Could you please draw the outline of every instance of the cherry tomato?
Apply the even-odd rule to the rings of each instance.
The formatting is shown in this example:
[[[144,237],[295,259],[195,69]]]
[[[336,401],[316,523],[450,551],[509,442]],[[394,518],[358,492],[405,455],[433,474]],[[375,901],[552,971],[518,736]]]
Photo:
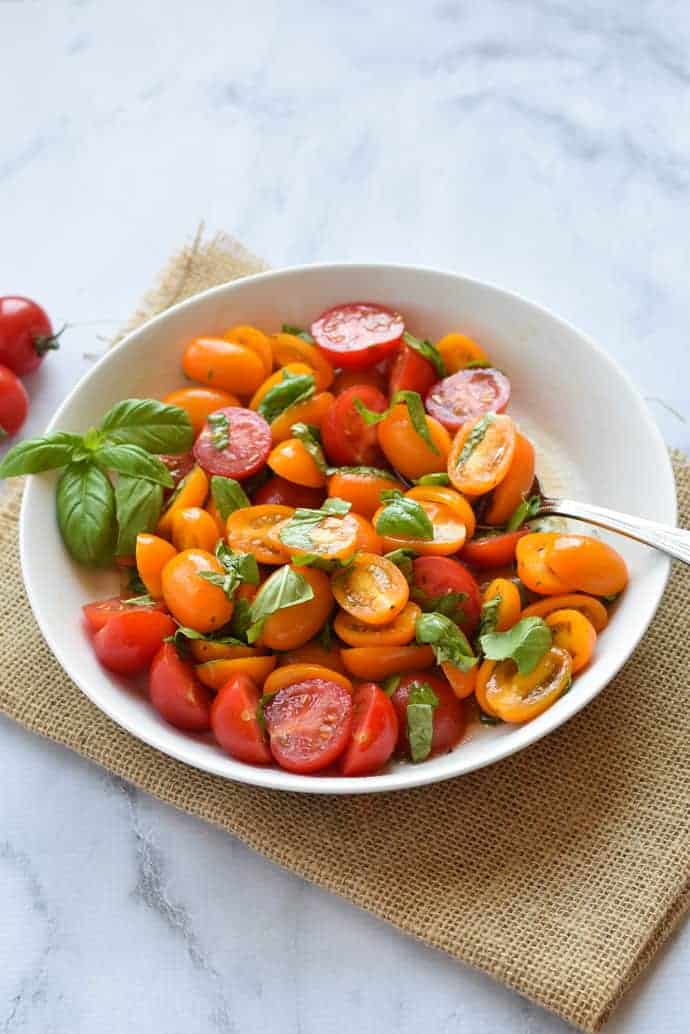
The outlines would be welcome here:
[[[266,619],[259,641],[259,645],[275,650],[292,650],[305,644],[315,637],[323,627],[329,617],[334,605],[333,596],[329,577],[322,571],[309,567],[294,567],[293,570],[299,573],[307,580],[314,594],[312,600],[276,611]]]
[[[341,658],[340,645],[332,641],[328,648],[317,640],[312,640],[300,646],[283,652],[278,659],[278,666],[281,667],[285,665],[302,663],[307,664],[317,664],[345,675],[345,669]]]
[[[165,610],[163,603],[157,603],[146,606],[128,605],[119,595],[114,597],[86,604],[82,606],[83,615],[90,630],[96,632],[103,628],[109,619],[117,614],[124,613],[144,611],[148,612],[153,611],[161,612]]]
[[[204,572],[223,573],[223,568],[214,555],[201,549],[186,549],[168,561],[162,572],[162,592],[167,607],[177,620],[183,625],[204,633],[215,631],[225,625],[232,616],[233,604],[220,587],[199,576]]]
[[[95,652],[100,662],[110,670],[126,676],[143,670],[149,665],[165,638],[173,634],[175,630],[175,624],[170,616],[158,610],[139,608],[134,608],[112,615],[101,629],[95,633],[93,643]]]
[[[213,733],[220,746],[232,757],[247,764],[263,765],[272,763],[272,756],[257,717],[259,702],[259,692],[254,682],[246,675],[239,673],[231,678],[219,691],[212,704],[210,714],[210,722]]]
[[[432,667],[435,662],[434,653],[430,646],[401,645],[403,646],[379,646],[355,647],[341,650],[341,657],[346,670],[356,678],[364,680],[381,680],[393,675]]]
[[[162,598],[162,571],[168,561],[176,555],[177,549],[163,538],[149,533],[138,533],[136,541],[136,565],[139,576],[150,596],[156,599]]]
[[[204,509],[197,507],[191,507],[177,510],[173,517],[172,528],[172,543],[178,551],[195,548],[212,553],[219,538],[217,525],[212,516]]]
[[[445,428],[432,417],[425,417],[428,430],[436,451],[432,449],[418,433],[411,422],[407,406],[401,403],[394,406],[384,420],[377,426],[379,443],[389,463],[408,480],[414,480],[424,475],[445,470],[448,456],[451,448],[451,439]]]
[[[224,408],[241,406],[239,399],[227,391],[208,387],[193,387],[181,389],[170,393],[162,400],[167,404],[176,406],[183,409],[189,415],[195,437],[201,432],[209,415],[214,411]]]
[[[512,580],[504,578],[495,578],[488,585],[483,593],[483,602],[486,603],[498,597],[500,601],[496,612],[496,631],[503,632],[510,628],[521,618],[521,599],[519,589]]]
[[[187,346],[183,355],[182,365],[184,372],[189,378],[202,384],[241,395],[250,395],[255,392],[266,376],[266,369],[262,360],[256,352],[244,345],[227,341],[222,338],[206,337],[197,337]]]
[[[149,675],[149,697],[154,707],[164,719],[177,728],[185,731],[196,732],[206,732],[210,727],[211,697],[207,690],[197,679],[192,665],[180,657],[173,643],[163,643],[153,660]]]
[[[555,576],[571,590],[577,590],[594,595],[605,596],[619,594],[628,583],[628,572],[626,563],[622,556],[606,542],[590,536],[570,534],[561,534],[555,539],[547,558],[547,564]]]
[[[249,407],[253,410],[257,410],[262,400],[271,389],[283,381],[285,371],[296,374],[314,374],[313,370],[306,362],[292,362],[287,364],[282,368],[277,370],[265,379],[255,392],[249,402]]]
[[[404,343],[393,361],[390,376],[390,392],[391,398],[398,390],[411,390],[420,394],[423,399],[437,381],[438,375],[433,365],[416,351]]]
[[[165,490],[168,497],[172,494],[177,486],[191,471],[195,465],[193,452],[191,451],[178,454],[164,454],[157,456],[165,465],[169,471],[174,481],[174,486]]]
[[[343,467],[335,472],[330,478],[328,484],[328,496],[343,499],[351,503],[353,512],[370,519],[381,504],[380,493],[385,490],[402,490],[403,486],[394,476],[379,472],[374,468],[360,467],[351,468]]]
[[[351,303],[332,307],[323,313],[311,326],[311,334],[333,366],[354,369],[364,369],[376,364],[394,351],[401,339],[405,328],[402,317],[397,313],[378,305],[367,303]]]
[[[376,532],[371,522],[360,514],[351,512],[349,515],[350,519],[356,522],[358,528],[356,540],[356,550],[365,552],[380,554],[384,552],[382,539]]]
[[[258,356],[263,364],[265,377],[271,373],[273,366],[273,354],[268,336],[256,327],[245,325],[235,325],[223,334],[223,340],[247,347]]]
[[[253,658],[265,656],[265,651],[255,647],[236,645],[208,640],[190,640],[189,645],[192,656],[197,663],[202,664],[212,660],[236,660],[242,658]]]
[[[351,646],[359,647],[374,646],[404,645],[415,639],[416,621],[421,613],[420,609],[414,602],[408,602],[403,609],[389,624],[373,626],[358,620],[344,610],[340,610],[334,621],[334,630],[341,640]]]
[[[268,542],[276,549],[285,548],[291,556],[304,555],[306,551],[325,560],[348,560],[358,548],[360,530],[355,518],[349,515],[341,516],[325,516],[308,530],[309,546],[308,550],[301,546],[286,545],[281,538],[281,532],[288,522],[284,521],[270,529],[267,533]]]
[[[326,475],[320,468],[301,440],[296,438],[290,438],[281,442],[273,448],[268,457],[267,464],[276,474],[299,485],[314,488],[325,486],[326,482]]]
[[[597,636],[595,628],[581,612],[573,609],[562,609],[553,612],[546,617],[546,623],[551,629],[553,637],[553,645],[565,649],[571,657],[572,667],[572,674],[578,672],[587,665],[594,651]]]
[[[413,573],[414,587],[411,594],[412,598],[426,611],[440,610],[458,624],[466,635],[472,635],[478,626],[480,617],[482,602],[478,584],[467,568],[457,560],[446,557],[434,557],[428,556],[415,559],[413,563]]]
[[[462,546],[465,540],[466,532],[465,524],[455,511],[445,504],[422,500],[417,500],[418,505],[424,510],[431,522],[433,529],[433,538],[430,540],[410,538],[388,534],[383,536],[383,547],[386,552],[401,548],[410,548],[420,555],[446,556],[456,553]],[[378,520],[384,508],[383,507],[374,515],[373,524],[376,529]]]
[[[271,655],[256,655],[223,659],[212,660],[196,665],[195,670],[197,676],[203,684],[213,690],[218,691],[232,678],[238,674],[243,674],[249,677],[258,685],[262,685],[276,665],[276,657]]]
[[[319,509],[326,496],[321,488],[311,488],[288,481],[282,477],[276,476],[268,479],[253,495],[253,501],[255,505],[278,505],[293,508],[301,507]]]
[[[407,728],[407,706],[410,693],[413,688],[421,684],[428,684],[440,702],[433,712],[433,725],[431,757],[450,751],[459,743],[464,734],[466,722],[463,704],[455,695],[447,682],[441,677],[422,671],[403,675],[391,698],[398,716],[399,729],[397,748],[400,752],[409,755],[409,744]]]
[[[455,696],[459,699],[466,699],[474,693],[476,684],[477,674],[477,666],[472,667],[468,671],[464,671],[449,662],[442,662],[441,668],[451,687]]]
[[[420,501],[425,501],[442,504],[447,507],[457,515],[465,526],[467,540],[471,538],[476,528],[476,518],[471,506],[467,500],[454,489],[443,486],[434,486],[420,485],[412,488],[405,494],[410,498]]]
[[[483,515],[483,522],[490,525],[506,524],[519,505],[527,495],[534,481],[535,469],[535,454],[533,446],[525,437],[517,432],[513,459],[503,480],[494,489],[489,501],[489,505]]]
[[[182,479],[169,500],[167,508],[163,511],[156,528],[156,533],[162,537],[171,538],[173,521],[176,513],[189,507],[204,506],[209,490],[209,481],[207,476],[200,466],[195,465]]]
[[[240,552],[253,554],[259,563],[268,564],[285,564],[289,559],[290,553],[279,541],[275,543],[270,534],[271,530],[292,516],[293,510],[287,506],[271,505],[261,505],[238,509],[229,515],[227,522],[227,539],[230,546]]]
[[[304,363],[314,372],[316,379],[316,391],[320,392],[330,387],[334,380],[334,373],[333,368],[316,346],[295,335],[284,333],[276,333],[270,340],[276,366],[284,367],[291,363]]]
[[[404,608],[409,599],[409,586],[398,567],[389,560],[379,555],[368,553],[358,553],[350,565],[332,577],[332,591],[340,607],[360,622],[370,625],[388,625]]]
[[[477,426],[481,417],[463,426],[456,436],[449,456],[447,469],[452,485],[462,494],[472,496],[483,495],[497,486],[507,474],[513,459],[515,449],[516,431],[512,420],[507,415],[496,415],[491,422],[487,424],[481,437],[474,445],[469,436],[478,431]],[[466,444],[470,451],[465,455]]]
[[[271,429],[263,417],[249,409],[229,407],[215,411],[217,416],[221,413],[227,420],[227,434],[217,430],[207,422],[194,445],[194,454],[198,463],[210,474],[234,478],[239,480],[249,477],[264,466],[271,449]]]
[[[336,372],[332,388],[333,393],[337,396],[349,388],[356,386],[360,387],[365,385],[373,387],[385,394],[388,390],[388,362],[363,370],[341,369]]]
[[[488,364],[488,356],[480,346],[472,339],[463,334],[451,333],[446,335],[437,342],[436,347],[441,355],[449,375],[465,368],[472,362]]]
[[[374,465],[381,462],[381,453],[377,443],[377,431],[375,425],[367,425],[356,407],[356,401],[360,402],[368,409],[378,413],[384,412],[388,405],[386,397],[375,388],[367,386],[355,386],[342,392],[338,397],[333,408],[327,413],[322,426],[322,436],[324,449],[332,463],[345,466]]]
[[[565,609],[578,611],[583,614],[592,625],[597,633],[602,631],[608,623],[608,614],[605,606],[598,600],[591,596],[573,593],[560,596],[555,596],[540,600],[525,608],[522,613],[521,617],[537,616],[545,618],[554,611]]]
[[[513,660],[497,661],[485,660],[479,668],[475,692],[482,710],[507,722],[520,723],[530,720],[543,712],[560,697],[570,684],[572,669],[571,657],[566,650],[552,645],[529,674],[520,675]]]
[[[297,423],[305,423],[321,429],[324,421],[334,405],[334,396],[328,392],[321,392],[303,401],[291,405],[273,420],[270,426],[273,444],[275,444],[292,437],[292,427]]]
[[[263,690],[264,694],[273,694],[284,687],[315,678],[336,682],[351,693],[352,689],[352,682],[342,673],[330,668],[326,665],[311,663],[299,662],[278,667],[268,676],[264,683]]]
[[[529,529],[524,528],[514,532],[481,536],[465,543],[459,555],[460,559],[478,569],[491,569],[508,566],[514,562],[517,541],[529,533]]]
[[[345,776],[361,776],[376,773],[388,762],[395,748],[398,737],[398,718],[393,704],[380,687],[374,683],[370,682],[357,687],[352,698],[353,712],[352,729],[349,742],[340,760],[340,771]]]
[[[14,436],[24,423],[29,409],[29,397],[22,383],[12,371],[5,366],[0,365],[0,438]]]
[[[507,377],[499,370],[487,369],[464,369],[437,382],[428,392],[426,399],[426,407],[429,413],[449,430],[456,431],[466,423],[474,420],[488,412],[502,412],[507,406],[510,396],[510,384]]]
[[[16,374],[21,376],[29,373],[40,365],[47,351],[58,349],[58,335],[54,334],[51,322],[43,308],[28,298],[17,296],[0,296],[0,363],[7,367]]]
[[[266,706],[264,712],[273,756],[279,765],[289,771],[306,774],[326,768],[336,760],[344,750],[350,738],[352,723],[352,697],[345,688],[332,680],[313,678],[280,689]]]
[[[554,572],[550,565],[550,559],[555,543],[561,537],[559,532],[532,532],[518,540],[516,548],[517,569],[520,580],[532,591],[541,595],[560,595],[576,587],[561,580]]]

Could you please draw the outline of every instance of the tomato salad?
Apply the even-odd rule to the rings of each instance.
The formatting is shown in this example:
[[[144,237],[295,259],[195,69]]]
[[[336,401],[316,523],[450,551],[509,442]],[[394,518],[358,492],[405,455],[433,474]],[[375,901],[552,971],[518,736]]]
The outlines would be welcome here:
[[[220,749],[246,765],[277,765],[291,772],[366,776],[382,771],[394,757],[417,763],[459,747],[469,722],[520,723],[534,719],[568,691],[573,677],[588,665],[608,618],[608,605],[627,585],[626,562],[599,539],[534,525],[539,500],[534,448],[507,412],[511,383],[477,343],[461,333],[448,334],[435,344],[408,333],[402,315],[371,302],[333,306],[314,321],[309,332],[288,325],[272,335],[248,324],[196,338],[185,349],[182,366],[189,383],[162,399],[124,399],[82,436],[63,432],[19,444],[0,464],[1,477],[63,467],[57,486],[57,516],[64,543],[77,561],[94,566],[117,565],[124,586],[119,596],[83,606],[94,652],[105,667],[123,677],[146,674],[149,700],[165,720],[182,731],[212,734]]]

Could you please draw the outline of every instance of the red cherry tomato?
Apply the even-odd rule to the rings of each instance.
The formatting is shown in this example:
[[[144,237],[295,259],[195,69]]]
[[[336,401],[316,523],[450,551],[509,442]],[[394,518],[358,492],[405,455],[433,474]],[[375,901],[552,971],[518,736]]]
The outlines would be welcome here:
[[[103,628],[110,618],[119,613],[158,611],[163,612],[165,608],[163,603],[153,603],[148,606],[127,605],[122,598],[118,596],[82,605],[82,611],[90,630],[96,632]]]
[[[436,371],[431,363],[408,345],[404,344],[393,361],[390,377],[390,393],[391,397],[399,390],[409,390],[417,392],[424,398],[436,382],[438,378]]]
[[[378,444],[376,425],[367,425],[356,408],[355,401],[359,400],[366,408],[378,413],[384,412],[388,407],[388,401],[382,392],[369,385],[351,387],[338,396],[335,404],[326,417],[321,429],[324,449],[333,464],[345,466],[357,466],[361,465],[382,466],[385,462]]]
[[[0,366],[0,437],[7,436],[13,436],[22,426],[28,413],[29,401],[28,395],[22,383],[12,371],[5,366]]]
[[[95,633],[93,643],[95,652],[100,662],[109,669],[123,675],[133,674],[143,670],[148,666],[166,637],[175,633],[175,623],[169,615],[157,610],[141,608],[133,608],[126,611],[112,615],[101,629]]]
[[[54,334],[50,320],[43,308],[28,298],[17,296],[0,297],[0,362],[19,375],[27,374],[38,367],[42,361],[46,352],[58,348],[58,335]]]
[[[464,423],[477,418],[488,412],[502,412],[507,406],[510,396],[510,381],[501,371],[490,368],[485,369],[474,368],[462,370],[436,383],[429,391],[426,397],[426,410],[449,430],[454,431],[459,429]]]
[[[192,451],[176,454],[162,454],[158,456],[168,469],[174,481],[174,485],[171,489],[166,489],[166,495],[170,495],[179,482],[190,472],[195,463],[194,455]]]
[[[349,743],[340,761],[340,770],[344,776],[357,776],[373,774],[383,767],[390,758],[395,748],[398,737],[398,720],[395,708],[389,698],[376,683],[366,683],[356,688],[353,694],[353,714],[352,731]]]
[[[415,685],[428,684],[440,702],[433,712],[433,726],[431,756],[435,756],[452,750],[462,739],[466,723],[463,701],[456,697],[447,681],[440,677],[421,671],[403,675],[391,699],[397,713],[399,728],[397,750],[408,755],[410,751],[407,730],[407,705],[410,692]]]
[[[181,659],[173,643],[163,643],[152,662],[149,677],[149,694],[151,702],[160,715],[172,725],[181,730],[193,732],[206,732],[210,727],[211,693],[197,678],[192,664]]]
[[[325,768],[338,758],[348,743],[352,725],[352,699],[350,693],[341,685],[326,679],[312,677],[279,690],[265,708],[265,716],[273,757],[282,768],[297,773],[311,773]]]
[[[223,414],[228,421],[227,434],[227,444],[222,445],[223,431],[215,430],[207,423],[195,442],[193,452],[200,466],[210,474],[241,479],[247,478],[264,466],[272,445],[271,431],[267,422],[260,414],[249,409],[237,407],[227,407],[216,411],[213,415]]]
[[[311,333],[315,340],[335,367],[353,369],[364,369],[374,365],[394,351],[404,332],[404,323],[401,315],[381,306],[369,303],[350,303],[333,307],[325,312],[312,324]]]
[[[274,476],[264,483],[253,495],[253,505],[277,505],[318,509],[322,504],[325,498],[325,491],[320,488],[312,488],[296,484],[278,476]]]
[[[433,556],[422,556],[414,560],[413,565],[414,586],[410,598],[425,610],[441,609],[444,614],[456,622],[466,635],[471,635],[478,626],[481,612],[482,600],[479,586],[472,575],[462,563],[449,557]],[[449,609],[448,594],[459,594],[456,603]]]
[[[525,528],[517,531],[475,538],[466,543],[458,555],[461,560],[478,569],[490,569],[508,566],[514,562],[516,545],[519,539],[528,533],[529,529]]]
[[[262,765],[271,763],[272,756],[257,717],[259,702],[259,692],[255,684],[249,676],[239,673],[234,676],[221,688],[212,704],[210,716],[211,728],[218,743],[231,757],[248,764]]]

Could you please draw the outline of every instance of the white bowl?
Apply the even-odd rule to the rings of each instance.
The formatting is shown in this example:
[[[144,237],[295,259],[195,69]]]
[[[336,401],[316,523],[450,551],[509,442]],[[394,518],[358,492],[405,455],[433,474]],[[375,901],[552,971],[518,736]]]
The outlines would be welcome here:
[[[433,338],[457,329],[477,338],[512,382],[511,411],[537,445],[539,473],[547,489],[660,521],[675,523],[675,486],[665,445],[642,400],[622,370],[585,336],[547,311],[511,293],[462,276],[415,267],[339,263],[268,272],[214,288],[173,307],[128,336],[87,374],[58,410],[48,430],[84,431],[99,420],[108,407],[123,397],[159,397],[182,384],[181,355],[191,336],[218,333],[237,322],[253,323],[270,331],[285,323],[305,326],[327,306],[346,300],[373,300],[400,310],[412,332]],[[21,558],[29,599],[44,636],[62,666],[87,696],[119,725],[162,752],[198,768],[234,780],[282,790],[339,794],[398,790],[454,777],[497,761],[529,745],[563,724],[597,695],[628,659],[653,617],[668,577],[669,561],[660,554],[617,537],[612,539],[629,564],[631,579],[612,620],[599,639],[593,663],[576,680],[571,691],[537,719],[523,726],[476,727],[454,752],[420,764],[399,764],[383,775],[361,778],[299,776],[275,769],[247,766],[228,757],[208,738],[178,732],[158,717],[143,693],[110,675],[97,661],[81,621],[81,604],[118,591],[116,574],[85,571],[72,562],[62,545],[54,515],[54,475],[29,477],[21,514]]]

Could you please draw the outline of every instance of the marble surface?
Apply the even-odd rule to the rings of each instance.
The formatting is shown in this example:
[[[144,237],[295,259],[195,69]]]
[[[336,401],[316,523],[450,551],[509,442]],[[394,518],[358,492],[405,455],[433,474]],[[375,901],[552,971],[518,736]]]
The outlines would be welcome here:
[[[581,326],[621,361],[646,398],[669,443],[690,449],[689,392],[690,11],[684,2],[553,0],[367,4],[342,0],[227,0],[45,3],[0,0],[0,291],[31,294],[44,302],[57,323],[69,320],[62,351],[29,380],[33,406],[27,432],[40,432],[60,399],[103,350],[169,253],[202,221],[235,234],[274,265],[333,259],[401,260],[457,269],[525,293]],[[88,763],[3,721],[0,725],[0,1030],[36,1034],[244,1031],[321,1034],[337,1030],[560,1034],[567,1026],[529,1003],[264,861],[228,837],[131,790]],[[687,1030],[690,928],[672,939],[607,1028],[610,1032],[674,1034]]]

